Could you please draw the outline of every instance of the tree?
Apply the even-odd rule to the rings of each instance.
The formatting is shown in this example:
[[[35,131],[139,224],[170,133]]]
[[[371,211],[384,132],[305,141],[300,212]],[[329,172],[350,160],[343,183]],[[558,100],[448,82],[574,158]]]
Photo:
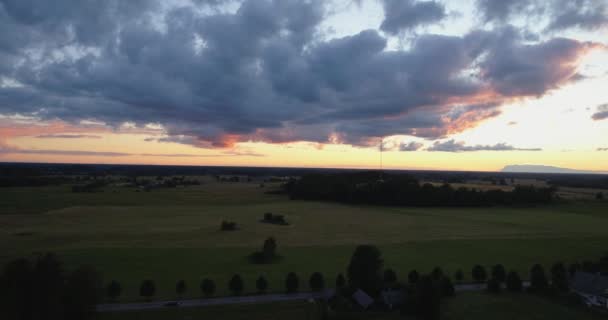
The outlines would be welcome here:
[[[106,287],[106,296],[112,301],[116,301],[116,299],[120,296],[122,292],[122,288],[120,284],[120,283],[115,280],[112,280]]]
[[[418,282],[420,277],[418,272],[415,270],[413,270],[408,273],[408,281],[410,284],[414,284]]]
[[[287,293],[294,293],[298,291],[299,285],[299,279],[297,275],[293,272],[289,272],[287,276],[285,281],[285,285]]]
[[[442,270],[440,267],[436,267],[432,270],[431,275],[431,276],[434,281],[438,281],[442,279],[444,275]]]
[[[256,281],[256,288],[258,291],[258,293],[265,293],[268,287],[268,283],[264,276],[260,276]]]
[[[309,280],[309,284],[312,291],[320,291],[324,289],[325,287],[325,281],[323,275],[319,272],[314,272],[311,276]]]
[[[416,313],[421,319],[428,320],[434,320],[439,319],[440,313],[440,296],[437,289],[434,285],[432,278],[428,276],[422,276],[416,283],[416,298],[415,296],[416,304]]]
[[[455,272],[454,277],[454,279],[459,282],[462,282],[464,279],[464,274],[462,270],[460,269],[459,269]]]
[[[186,282],[183,280],[179,280],[176,284],[176,293],[180,299],[183,295],[184,295],[187,289]]]
[[[578,263],[573,263],[572,265],[571,263],[568,269],[568,270],[570,277],[573,277],[577,271],[581,270],[581,265]]]
[[[501,289],[501,285],[499,280],[493,277],[487,281],[487,291],[491,293],[500,293]]]
[[[493,266],[491,272],[492,278],[493,278],[500,283],[504,283],[506,280],[506,271],[503,265],[502,264],[498,264]]]
[[[602,192],[598,192],[596,195],[596,199],[599,200],[603,200],[604,198],[604,194]]]
[[[439,281],[440,288],[441,292],[441,296],[445,297],[449,297],[454,296],[455,292],[455,288],[450,278],[446,276],[443,276]]]
[[[244,284],[242,279],[240,275],[236,274],[230,279],[229,284],[229,290],[236,296],[240,295],[243,292],[244,288]]]
[[[556,290],[564,292],[568,290],[569,286],[568,281],[567,271],[563,263],[559,262],[554,264],[551,269],[551,273],[552,285]]]
[[[64,304],[62,300],[65,287],[65,275],[62,264],[54,254],[48,253],[38,258],[34,266],[32,278],[32,289],[31,294],[33,319],[45,319],[64,318]]]
[[[478,283],[482,283],[486,280],[487,276],[485,268],[480,265],[475,265],[472,270],[472,277],[474,281]]]
[[[539,293],[545,291],[548,286],[548,281],[543,268],[541,264],[536,264],[531,268],[530,279],[530,291]]]
[[[216,287],[215,282],[212,280],[206,278],[201,281],[200,287],[202,294],[206,297],[211,297],[215,293]]]
[[[389,268],[384,271],[383,278],[385,285],[392,286],[396,284],[397,282],[397,276],[394,270],[393,270]]]
[[[513,271],[509,272],[506,278],[506,286],[508,291],[513,292],[521,292],[523,288],[522,280],[521,279],[517,272]]]
[[[65,310],[64,319],[73,320],[91,319],[95,311],[95,306],[100,300],[100,296],[102,285],[101,275],[92,267],[88,266],[82,266],[73,271],[68,277],[65,286],[65,292],[64,296],[65,306]]]
[[[361,289],[371,296],[376,296],[379,292],[382,282],[380,274],[383,264],[380,251],[375,246],[367,245],[360,245],[355,250],[351,258],[347,271],[349,282],[352,287]]]
[[[32,319],[32,307],[33,271],[33,267],[29,260],[25,259],[17,259],[6,264],[0,276],[0,305],[4,319]]]
[[[264,258],[268,261],[272,260],[276,255],[276,250],[277,246],[276,241],[273,237],[269,237],[264,241],[263,248],[263,254]]]
[[[150,300],[155,294],[156,289],[155,286],[154,282],[151,280],[144,280],[141,285],[140,288],[140,295],[148,300]]]
[[[343,289],[346,285],[346,280],[343,274],[341,272],[336,278],[336,289]]]

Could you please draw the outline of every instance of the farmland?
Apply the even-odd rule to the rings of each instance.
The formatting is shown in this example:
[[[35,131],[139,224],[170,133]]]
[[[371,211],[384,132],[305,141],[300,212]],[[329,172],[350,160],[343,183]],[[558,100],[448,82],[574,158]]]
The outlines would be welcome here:
[[[356,206],[310,201],[291,201],[285,195],[265,194],[273,185],[260,188],[258,183],[218,183],[208,179],[200,186],[180,187],[141,192],[134,188],[110,185],[103,192],[87,193],[72,193],[69,186],[26,188],[3,188],[0,200],[0,260],[6,261],[12,258],[50,251],[58,253],[69,267],[85,264],[95,265],[107,280],[116,279],[124,286],[121,301],[138,300],[138,287],[142,279],[153,279],[157,285],[157,298],[175,298],[175,281],[182,279],[188,283],[187,297],[200,297],[199,282],[204,277],[216,280],[219,295],[228,294],[226,283],[235,272],[241,274],[245,281],[245,292],[253,292],[255,279],[262,274],[270,280],[270,291],[284,291],[284,276],[291,271],[298,272],[304,284],[313,271],[323,271],[331,284],[336,274],[343,272],[355,245],[366,243],[376,244],[382,251],[386,266],[395,269],[402,279],[410,270],[429,271],[436,266],[441,266],[448,275],[461,268],[469,279],[470,266],[478,263],[489,266],[498,262],[518,271],[525,277],[531,265],[538,262],[548,265],[558,260],[569,262],[596,258],[607,250],[605,244],[608,239],[608,203],[598,201],[566,202],[534,207],[426,208]],[[270,235],[278,241],[278,252],[283,258],[278,264],[252,265],[246,258]],[[290,225],[282,226],[259,223],[260,218],[267,212],[285,215]],[[235,221],[239,226],[237,231],[221,232],[219,227],[222,220]]]

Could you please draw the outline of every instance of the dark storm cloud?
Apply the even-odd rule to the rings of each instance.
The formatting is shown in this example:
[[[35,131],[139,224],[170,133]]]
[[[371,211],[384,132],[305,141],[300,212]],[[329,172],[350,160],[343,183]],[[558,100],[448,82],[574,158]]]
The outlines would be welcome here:
[[[382,0],[385,17],[380,27],[384,31],[391,34],[395,34],[405,30],[411,30],[419,26],[435,23],[446,17],[446,12],[444,7],[441,3],[434,1],[399,0]]]
[[[486,151],[543,151],[539,148],[517,148],[513,146],[509,145],[505,143],[500,143],[493,145],[482,145],[468,146],[463,142],[458,142],[452,139],[442,142],[437,141],[430,147],[425,150],[429,151],[450,152],[463,152]]]
[[[604,104],[597,106],[596,112],[592,115],[592,119],[598,121],[596,120],[601,120],[608,119],[608,104]]]
[[[501,0],[477,0],[477,6],[485,22],[499,22],[503,23],[513,18],[522,17],[529,18],[537,23],[545,18],[548,23],[543,27],[547,31],[559,31],[567,29],[576,28],[584,30],[596,30],[608,26],[608,2],[600,0]]]
[[[387,49],[387,38],[374,29],[341,38],[325,39],[319,29],[326,15],[324,2],[320,0],[246,0],[233,12],[157,4],[151,1],[111,1],[95,2],[70,0],[54,1],[0,1],[0,77],[11,80],[15,85],[0,87],[0,114],[24,114],[47,120],[61,120],[74,123],[84,120],[95,120],[116,127],[127,121],[140,126],[150,123],[160,123],[168,135],[156,141],[188,144],[203,148],[229,147],[241,141],[289,142],[293,141],[338,142],[366,145],[379,137],[403,134],[435,139],[474,127],[477,123],[500,114],[500,106],[512,99],[541,95],[568,82],[575,81],[576,59],[593,44],[560,38],[529,43],[516,29],[507,26],[488,31],[473,31],[462,36],[418,35],[407,50]],[[411,9],[422,10],[437,3],[405,1]],[[408,27],[398,19],[388,24],[396,28]],[[402,4],[386,3],[400,8],[396,13],[405,14]],[[222,6],[219,1],[203,1],[208,5]],[[429,17],[415,23],[427,23]]]

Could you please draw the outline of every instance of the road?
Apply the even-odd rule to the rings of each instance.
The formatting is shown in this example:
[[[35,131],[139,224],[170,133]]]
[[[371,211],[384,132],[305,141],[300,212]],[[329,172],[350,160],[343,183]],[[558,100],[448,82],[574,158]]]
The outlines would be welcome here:
[[[253,304],[304,300],[324,298],[333,295],[333,290],[327,290],[324,292],[305,292],[290,294],[273,294],[261,295],[243,296],[225,297],[202,299],[179,300],[179,308],[190,307],[199,307],[219,305],[244,304]],[[178,300],[168,300],[164,301],[160,301],[137,303],[125,303],[103,304],[97,305],[96,310],[99,312],[114,312],[125,311],[150,310],[168,308],[176,308],[176,306],[167,306],[168,303],[176,302]],[[455,285],[455,291],[460,292],[483,291],[487,286],[482,283],[480,284],[459,284]],[[529,287],[529,282],[524,282],[523,287]]]

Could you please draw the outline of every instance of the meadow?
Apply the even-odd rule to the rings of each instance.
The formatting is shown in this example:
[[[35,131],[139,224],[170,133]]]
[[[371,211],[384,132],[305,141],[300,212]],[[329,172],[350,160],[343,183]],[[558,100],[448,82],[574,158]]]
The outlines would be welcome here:
[[[302,290],[306,289],[309,275],[316,271],[321,271],[332,285],[336,275],[344,271],[355,246],[361,244],[376,244],[381,250],[387,267],[393,268],[404,279],[412,268],[424,273],[439,265],[448,275],[461,268],[469,280],[472,265],[479,264],[489,267],[497,262],[517,271],[525,278],[531,265],[541,263],[548,266],[557,261],[571,262],[597,258],[608,250],[608,203],[599,201],[567,202],[535,207],[447,208],[411,208],[351,206],[333,203],[292,201],[283,195],[266,194],[273,186],[259,187],[259,183],[218,183],[207,179],[203,185],[139,192],[134,188],[114,186],[97,193],[72,193],[69,186],[2,189],[0,199],[0,263],[18,257],[51,251],[58,253],[69,268],[83,264],[92,264],[103,273],[105,280],[119,280],[124,290],[120,301],[139,301],[138,288],[143,279],[153,279],[157,286],[157,298],[175,299],[175,283],[182,278],[188,285],[187,297],[200,297],[199,283],[204,277],[215,280],[219,295],[227,295],[227,280],[235,273],[241,274],[245,281],[245,292],[255,292],[254,281],[260,274],[268,277],[271,291],[284,291],[283,279],[292,270],[300,275]],[[277,238],[279,254],[284,258],[278,263],[262,265],[251,264],[246,257],[260,247],[265,239],[271,236]],[[258,222],[266,211],[285,215],[290,226],[278,226]],[[223,220],[236,221],[240,227],[237,231],[223,232],[218,229]]]

